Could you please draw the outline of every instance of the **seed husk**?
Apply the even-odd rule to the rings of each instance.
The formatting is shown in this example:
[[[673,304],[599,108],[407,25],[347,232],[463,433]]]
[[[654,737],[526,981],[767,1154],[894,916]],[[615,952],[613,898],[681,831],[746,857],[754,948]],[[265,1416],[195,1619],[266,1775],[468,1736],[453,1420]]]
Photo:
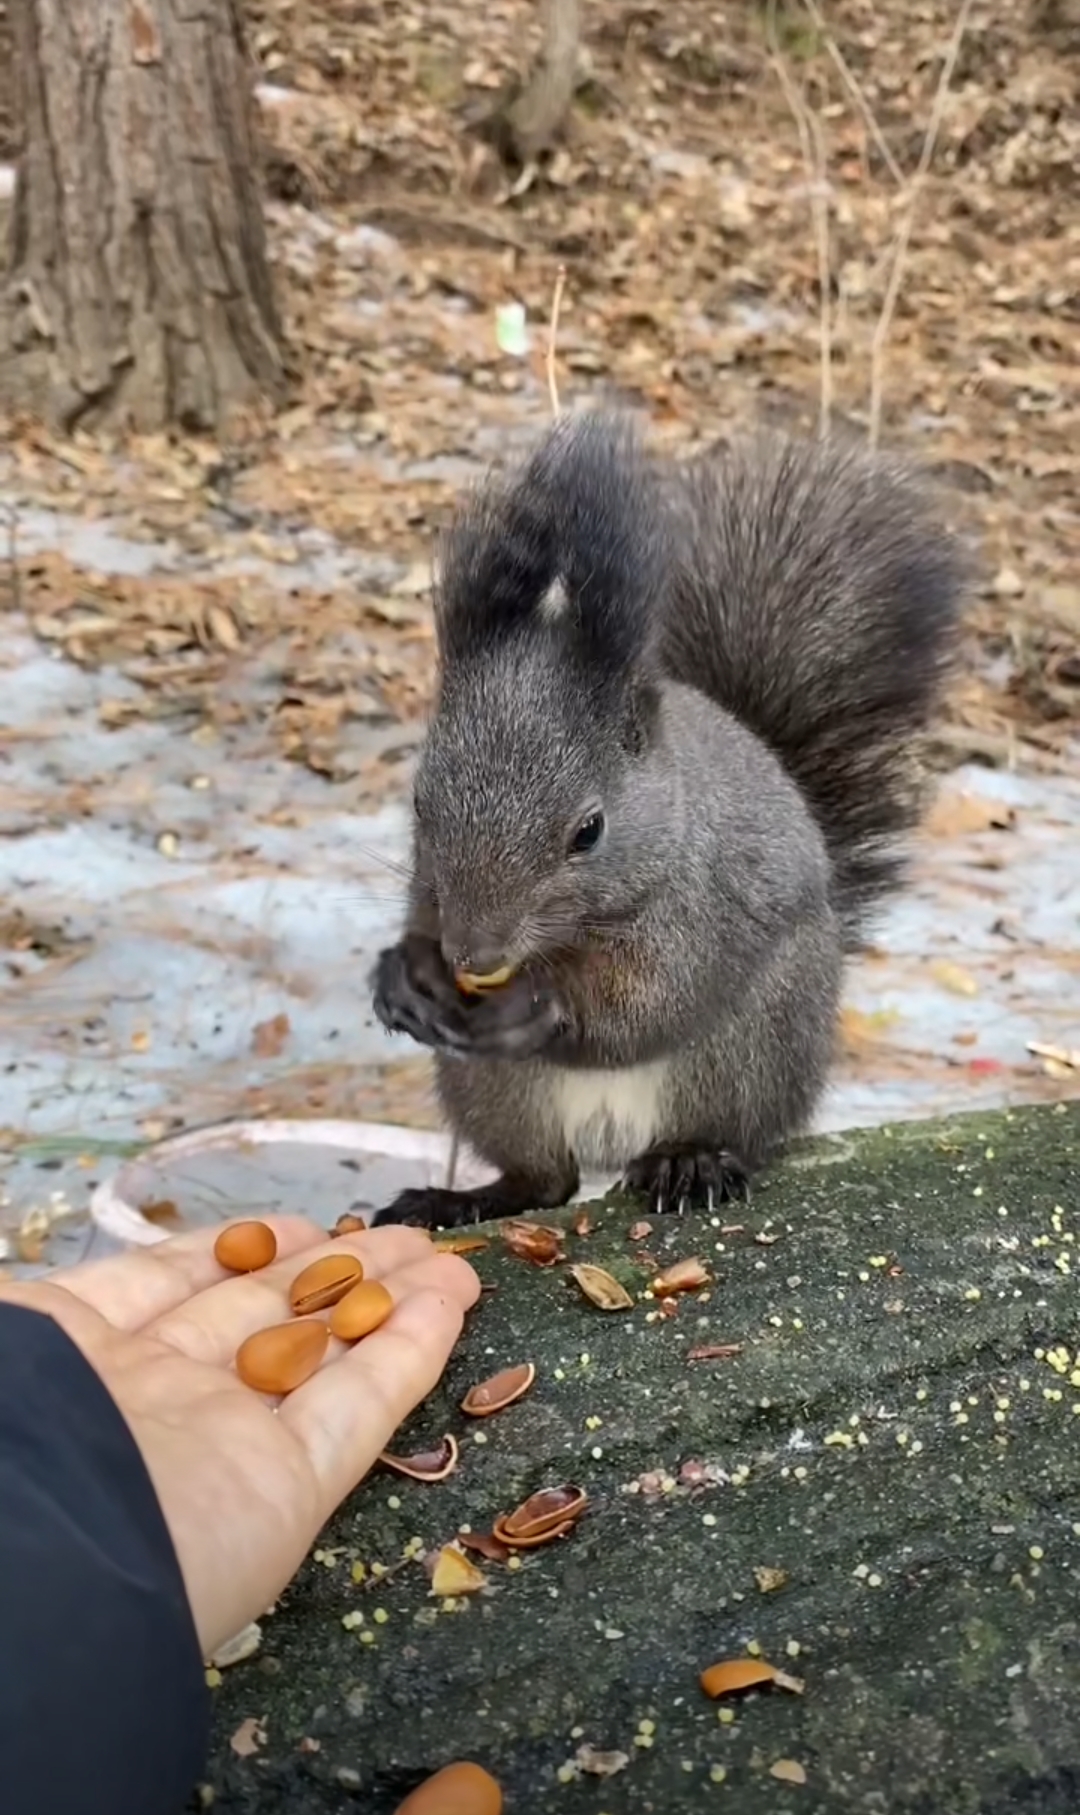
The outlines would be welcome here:
[[[719,1662],[703,1671],[699,1679],[701,1687],[708,1696],[717,1698],[752,1688],[771,1684],[796,1694],[802,1694],[804,1687],[803,1681],[784,1672],[760,1658],[740,1657]]]
[[[370,1334],[384,1323],[392,1313],[395,1304],[391,1295],[382,1282],[362,1280],[351,1288],[333,1307],[329,1321],[330,1333],[343,1342],[355,1342]]]
[[[633,1308],[633,1298],[616,1278],[604,1269],[589,1263],[578,1263],[571,1266],[569,1270],[583,1293],[599,1309],[606,1312],[616,1312]]]
[[[475,1417],[490,1416],[522,1398],[532,1388],[536,1372],[534,1364],[527,1363],[503,1370],[469,1389],[461,1403],[461,1410],[467,1415]]]
[[[450,1764],[420,1785],[398,1806],[397,1815],[502,1815],[504,1803],[500,1785],[482,1767],[470,1761],[461,1761]]]
[[[289,1303],[294,1314],[301,1316],[332,1307],[364,1278],[363,1263],[356,1257],[346,1252],[321,1257],[307,1266],[294,1279],[289,1291]]]
[[[510,1552],[508,1546],[493,1533],[459,1532],[457,1541],[463,1548],[475,1551],[491,1561],[506,1563]]]
[[[387,1451],[381,1452],[379,1459],[386,1467],[399,1474],[418,1481],[437,1482],[446,1479],[456,1468],[459,1458],[459,1446],[453,1435],[447,1434],[437,1449],[417,1452],[408,1456],[399,1456]]]
[[[214,1244],[214,1255],[219,1264],[232,1272],[247,1273],[260,1270],[273,1262],[277,1254],[277,1240],[274,1231],[266,1223],[256,1220],[247,1220],[230,1225],[220,1232]]]
[[[772,1682],[775,1676],[775,1668],[760,1658],[746,1657],[721,1661],[703,1671],[700,1676],[700,1685],[706,1694],[715,1698]]]
[[[712,1276],[702,1261],[696,1257],[672,1263],[651,1281],[651,1290],[656,1298],[667,1297],[679,1292],[696,1290],[711,1283]]]
[[[348,1211],[339,1216],[336,1221],[333,1229],[330,1233],[331,1239],[337,1238],[349,1234],[364,1232],[367,1226],[364,1218]]]
[[[522,1219],[509,1219],[501,1224],[501,1235],[510,1252],[539,1266],[549,1266],[563,1259],[564,1233],[562,1229],[528,1222]]]
[[[283,1395],[292,1392],[317,1371],[327,1350],[329,1339],[328,1326],[319,1319],[303,1320],[298,1319],[255,1332],[242,1343],[235,1358],[235,1366],[240,1379],[254,1390],[273,1395]]]
[[[587,1504],[587,1496],[581,1487],[566,1485],[543,1488],[531,1495],[511,1514],[501,1516],[495,1527],[496,1535],[504,1542],[514,1539],[529,1539],[567,1521],[574,1522],[581,1516]]]
[[[431,1574],[432,1592],[439,1598],[451,1598],[475,1592],[486,1586],[487,1578],[465,1555],[457,1545],[450,1544],[442,1547],[436,1556]]]
[[[489,1246],[489,1239],[483,1236],[468,1234],[457,1234],[438,1239],[433,1244],[436,1251],[463,1255],[485,1249]]]
[[[568,1519],[554,1526],[548,1526],[527,1536],[513,1535],[507,1532],[504,1520],[496,1520],[493,1530],[493,1537],[509,1551],[517,1551],[541,1547],[564,1537],[574,1529],[577,1521],[573,1519]]]

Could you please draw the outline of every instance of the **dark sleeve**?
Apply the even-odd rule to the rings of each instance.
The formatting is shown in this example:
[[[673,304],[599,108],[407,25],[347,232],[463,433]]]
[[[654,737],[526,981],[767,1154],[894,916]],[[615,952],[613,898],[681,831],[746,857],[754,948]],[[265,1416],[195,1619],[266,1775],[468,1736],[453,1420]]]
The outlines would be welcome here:
[[[58,1324],[36,1311],[0,1303],[0,1805],[5,1815],[180,1815],[204,1765],[209,1723],[209,1698],[194,1624],[176,1554],[152,1482],[128,1427],[102,1382]]]

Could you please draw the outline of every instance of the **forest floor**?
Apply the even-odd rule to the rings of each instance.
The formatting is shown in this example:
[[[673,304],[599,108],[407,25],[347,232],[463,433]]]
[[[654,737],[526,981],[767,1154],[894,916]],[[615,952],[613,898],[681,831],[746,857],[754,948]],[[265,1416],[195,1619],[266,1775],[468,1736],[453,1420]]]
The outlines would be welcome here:
[[[583,81],[565,140],[521,197],[475,127],[526,60],[536,32],[533,0],[463,8],[451,0],[387,0],[381,5],[256,0],[248,8],[265,136],[273,255],[298,373],[292,407],[269,423],[251,423],[227,449],[190,441],[54,444],[36,434],[13,438],[8,478],[25,500],[119,522],[128,536],[176,543],[200,570],[198,586],[144,574],[100,592],[62,549],[21,575],[22,598],[40,634],[80,661],[116,663],[145,689],[147,711],[212,711],[231,662],[260,639],[282,631],[295,655],[273,722],[283,752],[326,773],[358,685],[402,717],[421,711],[431,682],[431,636],[420,597],[433,532],[469,471],[542,423],[548,406],[540,359],[558,263],[568,270],[558,347],[564,402],[592,393],[636,402],[671,443],[706,441],[761,417],[812,427],[821,403],[821,288],[812,199],[827,180],[833,419],[863,426],[870,410],[874,338],[905,220],[913,216],[880,374],[882,437],[920,456],[950,485],[954,510],[980,538],[983,586],[971,618],[975,654],[950,702],[948,746],[987,759],[1057,757],[1080,721],[1080,407],[1075,352],[1080,314],[1080,60],[1067,33],[1015,9],[976,0],[954,67],[929,176],[912,190],[957,9],[951,2],[838,0],[821,26],[801,6],[782,10],[774,46],[757,6],[586,2]],[[410,570],[388,606],[379,573],[365,589],[303,573],[296,528]],[[511,300],[525,305],[535,357],[500,352],[496,311]],[[367,649],[362,668],[324,672],[326,647],[363,624]],[[815,117],[823,162],[808,174],[785,82]],[[285,572],[238,585],[230,561],[243,552]],[[227,572],[201,571],[227,553]]]
[[[536,47],[535,5],[258,0],[251,7],[272,256],[295,365],[293,397],[280,415],[238,423],[226,446],[192,438],[54,438],[16,421],[0,439],[0,493],[7,508],[4,660],[14,712],[0,739],[9,858],[1,875],[9,988],[26,1013],[13,1060],[30,1083],[17,1128],[56,1128],[54,1059],[152,1067],[149,1036],[114,979],[131,962],[134,894],[146,909],[140,934],[177,952],[205,909],[207,1025],[183,1031],[189,1056],[216,1039],[213,1090],[190,1093],[166,1066],[147,1131],[226,1112],[337,1111],[430,1123],[426,1066],[330,1025],[340,993],[311,928],[352,964],[358,1004],[363,958],[391,918],[405,783],[434,673],[427,581],[432,538],[464,482],[534,432],[550,415],[543,353],[557,269],[567,270],[556,363],[563,404],[593,397],[633,404],[671,446],[694,446],[761,419],[813,429],[826,396],[831,418],[920,457],[980,552],[966,657],[937,738],[941,767],[974,762],[939,807],[917,903],[892,954],[871,954],[847,1015],[845,1073],[866,1099],[884,1070],[920,1078],[924,1097],[957,1070],[1026,1095],[1075,1091],[1076,829],[1080,822],[1080,412],[1075,353],[1080,315],[1080,64],[1065,5],[971,5],[925,175],[917,178],[957,12],[941,0],[781,7],[774,35],[757,6],[585,2],[581,83],[567,133],[520,195],[482,127]],[[347,877],[337,873],[349,823],[379,856],[361,882],[368,928],[349,946]],[[332,927],[306,899],[259,923],[258,889],[324,888],[333,868]],[[238,1083],[234,1062],[276,1007],[295,1031],[270,1038]],[[523,305],[529,345],[508,350],[500,311]],[[934,1034],[911,996],[913,966],[941,1010]],[[164,1004],[192,1006],[177,957]],[[980,915],[982,947],[962,950],[968,911]],[[1025,1034],[1060,1049],[1049,1061],[1025,1052]],[[322,1004],[306,1033],[300,999]]]

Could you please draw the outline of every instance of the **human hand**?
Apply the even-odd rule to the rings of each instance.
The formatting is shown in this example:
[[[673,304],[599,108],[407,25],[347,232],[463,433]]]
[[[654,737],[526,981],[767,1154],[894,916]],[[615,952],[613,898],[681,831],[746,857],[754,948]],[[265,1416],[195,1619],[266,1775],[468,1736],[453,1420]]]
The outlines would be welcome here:
[[[471,997],[460,991],[436,941],[410,933],[398,945],[381,952],[372,979],[375,1014],[388,1031],[406,1033],[422,1045],[457,1056],[480,1058],[528,1058],[541,1052],[566,1028],[567,1016],[548,979],[523,970],[502,986]]]
[[[403,1419],[436,1385],[479,1289],[478,1277],[464,1259],[434,1250],[429,1237],[415,1229],[390,1227],[335,1239],[302,1218],[269,1216],[279,1253],[271,1267],[245,1277],[226,1274],[212,1255],[218,1228],[203,1229],[140,1250],[59,1272],[49,1279],[0,1288],[0,1302],[18,1303],[53,1316],[98,1373],[124,1416],[147,1465],[175,1545],[205,1656],[265,1611],[290,1580],[324,1523],[376,1460]],[[362,1259],[366,1278],[382,1279],[395,1301],[392,1315],[376,1332],[350,1349],[332,1338],[321,1370],[282,1401],[246,1388],[232,1369],[236,1349],[253,1331],[289,1319],[288,1288],[303,1263],[344,1248]]]

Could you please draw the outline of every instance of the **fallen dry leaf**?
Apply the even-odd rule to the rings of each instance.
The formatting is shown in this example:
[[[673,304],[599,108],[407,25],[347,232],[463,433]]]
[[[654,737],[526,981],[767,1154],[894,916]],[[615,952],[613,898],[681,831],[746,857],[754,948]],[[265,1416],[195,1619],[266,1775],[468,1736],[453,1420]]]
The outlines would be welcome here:
[[[291,1031],[289,1017],[283,1013],[279,1013],[271,1018],[256,1024],[252,1030],[251,1050],[256,1057],[267,1059],[279,1057]]]
[[[644,1219],[634,1223],[628,1231],[628,1239],[632,1242],[640,1242],[646,1239],[648,1235],[652,1233],[652,1224]]]
[[[803,1785],[807,1782],[807,1774],[801,1763],[793,1759],[779,1759],[770,1766],[770,1775],[778,1780],[793,1784]]]
[[[1067,1074],[1071,1071],[1080,1071],[1080,1048],[1070,1049],[1052,1044],[1029,1040],[1026,1044],[1026,1051],[1043,1060],[1049,1075],[1059,1077]]]
[[[569,1268],[571,1273],[584,1295],[599,1309],[606,1312],[622,1311],[633,1308],[633,1298],[616,1278],[604,1269],[588,1263],[576,1263]]]
[[[144,1220],[160,1225],[179,1223],[182,1219],[177,1205],[173,1200],[162,1199],[149,1201],[139,1206],[140,1213]]]
[[[431,1593],[440,1598],[451,1598],[477,1592],[486,1586],[487,1579],[482,1572],[473,1565],[456,1544],[442,1546],[437,1555],[431,1574]]]
[[[739,1343],[715,1344],[701,1345],[690,1350],[687,1355],[687,1360],[693,1362],[717,1359],[727,1359],[738,1355],[742,1352],[743,1344]]]
[[[577,1214],[572,1225],[574,1234],[580,1237],[585,1237],[591,1233],[594,1225],[587,1211],[583,1210]]]
[[[991,830],[1014,830],[1016,823],[1016,811],[1003,802],[995,801],[962,791],[950,790],[941,792],[926,817],[925,828],[930,835],[948,838]]]
[[[857,1047],[881,1040],[888,1030],[901,1020],[900,1011],[890,1008],[866,1011],[846,1003],[840,1011],[840,1033],[847,1045]]]
[[[929,970],[932,977],[945,989],[954,994],[967,997],[973,997],[979,994],[979,983],[971,973],[948,959],[936,959],[930,963]]]

